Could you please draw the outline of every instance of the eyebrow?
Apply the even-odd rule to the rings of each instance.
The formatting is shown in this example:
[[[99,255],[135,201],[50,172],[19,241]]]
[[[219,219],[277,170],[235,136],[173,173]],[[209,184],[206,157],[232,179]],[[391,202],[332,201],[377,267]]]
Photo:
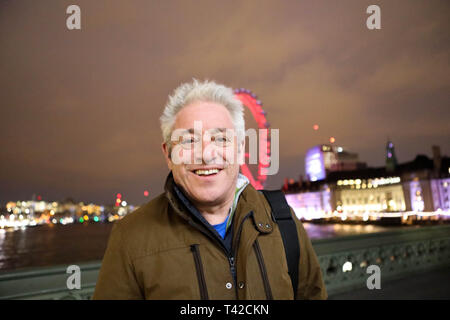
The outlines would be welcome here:
[[[178,128],[180,129],[176,129],[179,130],[178,133],[178,134],[180,137],[185,134],[187,133],[192,134],[194,134],[194,129],[192,128],[188,129],[184,129]]]
[[[219,132],[226,132],[228,130],[234,130],[230,128],[212,128],[207,130],[214,133]],[[192,128],[188,128],[190,129],[180,129],[182,130],[181,133],[189,133],[193,134],[194,133],[194,129]]]
[[[231,130],[233,129],[225,128],[213,128],[215,129],[210,129],[210,131],[214,132],[212,133],[220,132],[222,133],[228,131],[226,130]]]

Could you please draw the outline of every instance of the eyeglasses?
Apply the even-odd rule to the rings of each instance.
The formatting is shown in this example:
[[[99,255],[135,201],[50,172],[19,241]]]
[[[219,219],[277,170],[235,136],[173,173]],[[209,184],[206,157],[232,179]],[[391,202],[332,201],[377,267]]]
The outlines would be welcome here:
[[[202,141],[201,137],[199,135],[189,134],[181,136],[177,142],[173,142],[173,145],[179,144],[183,149],[190,150],[195,150],[193,149],[201,147]],[[216,146],[222,148],[227,148],[233,145],[234,138],[233,140],[234,135],[230,134],[226,134],[226,132],[221,132],[211,135],[210,141]],[[207,137],[204,138],[207,139]]]

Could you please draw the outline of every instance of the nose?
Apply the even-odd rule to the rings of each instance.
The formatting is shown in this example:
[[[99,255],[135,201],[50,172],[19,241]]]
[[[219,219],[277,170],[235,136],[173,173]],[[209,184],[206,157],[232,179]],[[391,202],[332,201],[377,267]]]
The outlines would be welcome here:
[[[214,143],[213,144],[210,138],[209,139],[207,138],[208,139],[203,139],[202,152],[202,159],[205,164],[211,164],[215,162],[217,158],[217,149]]]

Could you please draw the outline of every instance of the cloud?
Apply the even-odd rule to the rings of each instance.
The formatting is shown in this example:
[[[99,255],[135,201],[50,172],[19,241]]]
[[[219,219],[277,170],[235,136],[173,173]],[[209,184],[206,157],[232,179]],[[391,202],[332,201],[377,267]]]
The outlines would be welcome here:
[[[272,127],[280,129],[282,167],[279,175],[269,178],[272,187],[281,186],[284,176],[297,176],[302,170],[305,150],[316,144],[327,142],[331,135],[336,137],[337,143],[360,154],[360,158],[381,166],[387,134],[395,139],[400,161],[405,161],[439,143],[443,154],[449,153],[449,66],[450,56],[448,2],[379,1],[382,12],[382,30],[369,31],[365,25],[367,2],[355,1],[338,2],[308,1],[163,1],[109,1],[106,7],[102,1],[79,1],[82,15],[82,31],[74,32],[65,29],[66,2],[56,1],[27,3],[11,1],[0,2],[0,63],[1,137],[0,180],[9,182],[0,192],[0,201],[26,196],[33,190],[45,190],[49,196],[73,195],[105,202],[117,188],[130,195],[130,201],[141,201],[143,187],[151,186],[152,196],[161,191],[167,169],[160,151],[161,136],[158,119],[168,95],[177,85],[194,77],[214,79],[233,87],[245,87],[255,92],[263,103]],[[319,131],[311,130],[314,123],[321,125]]]

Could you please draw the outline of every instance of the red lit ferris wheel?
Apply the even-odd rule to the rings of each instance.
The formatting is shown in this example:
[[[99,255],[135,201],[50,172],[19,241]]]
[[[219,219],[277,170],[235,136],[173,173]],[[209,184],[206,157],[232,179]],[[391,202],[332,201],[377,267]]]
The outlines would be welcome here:
[[[259,140],[259,148],[258,167],[256,177],[254,177],[247,164],[247,159],[249,159],[249,154],[245,153],[245,163],[241,165],[241,171],[249,180],[252,185],[258,190],[263,189],[268,176],[263,173],[265,167],[269,167],[269,164],[265,164],[261,162],[262,156],[270,160],[270,131],[269,129],[270,125],[267,121],[266,117],[267,113],[262,109],[262,102],[258,100],[257,96],[248,89],[241,88],[234,90],[235,95],[250,111],[259,129],[266,129],[266,133],[264,137],[266,141]],[[260,140],[261,136],[259,136]]]

